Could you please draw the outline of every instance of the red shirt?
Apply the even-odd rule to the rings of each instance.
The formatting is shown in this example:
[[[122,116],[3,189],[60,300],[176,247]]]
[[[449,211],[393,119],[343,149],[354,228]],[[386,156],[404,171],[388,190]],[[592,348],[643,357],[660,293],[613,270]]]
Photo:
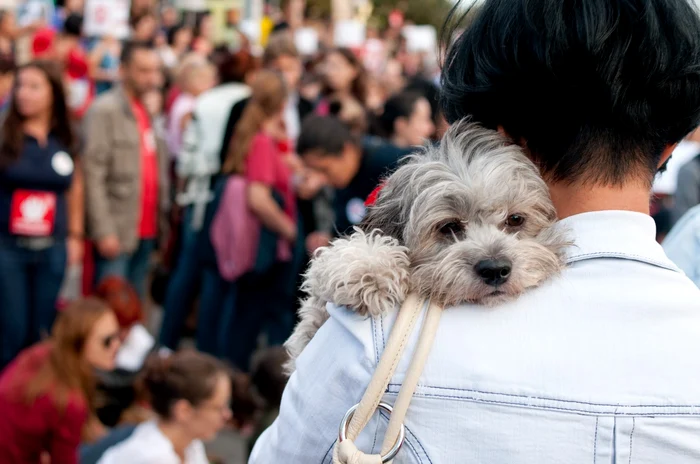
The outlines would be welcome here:
[[[292,174],[290,169],[284,161],[283,156],[286,156],[279,149],[278,142],[267,134],[260,132],[253,138],[246,162],[245,176],[248,182],[259,182],[272,188],[280,194],[284,200],[284,210],[288,217],[296,223],[296,199],[292,183]]]
[[[50,394],[40,397],[31,405],[25,404],[17,387],[28,384],[41,366],[48,361],[51,348],[50,344],[44,343],[29,348],[21,353],[0,375],[0,463],[35,464],[39,462],[41,453],[46,452],[50,455],[52,464],[78,464],[78,448],[81,442],[82,429],[88,418],[88,409],[81,395],[75,394],[69,400],[65,411],[60,412]]]
[[[142,103],[134,100],[131,105],[137,122],[140,139],[141,163],[141,213],[138,232],[141,239],[151,239],[157,236],[158,196],[158,165],[156,141],[149,116]]]

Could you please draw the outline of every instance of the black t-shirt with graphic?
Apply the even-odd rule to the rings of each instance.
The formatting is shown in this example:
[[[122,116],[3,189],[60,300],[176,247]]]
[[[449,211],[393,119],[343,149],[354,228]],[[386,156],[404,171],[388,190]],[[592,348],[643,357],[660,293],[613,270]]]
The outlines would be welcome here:
[[[362,141],[363,154],[359,170],[348,186],[335,192],[333,207],[335,215],[335,235],[342,235],[352,232],[352,227],[360,223],[365,214],[365,200],[380,183],[384,179],[396,169],[401,159],[415,150],[414,148],[400,148],[375,137],[367,137]]]

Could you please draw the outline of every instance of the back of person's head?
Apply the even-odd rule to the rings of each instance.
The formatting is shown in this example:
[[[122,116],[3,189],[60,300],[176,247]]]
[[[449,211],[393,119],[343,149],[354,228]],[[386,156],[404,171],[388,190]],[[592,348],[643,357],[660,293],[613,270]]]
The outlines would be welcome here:
[[[358,144],[357,140],[348,126],[337,118],[332,116],[324,116],[312,115],[304,119],[301,129],[300,135],[297,142],[297,152],[302,156],[309,154],[313,154],[317,156],[342,156],[346,144]]]
[[[285,56],[300,59],[300,55],[294,41],[292,36],[286,31],[281,31],[273,34],[269,39],[263,55],[263,66],[268,67],[270,66],[281,57]]]
[[[396,121],[402,118],[409,119],[413,113],[415,107],[418,102],[425,98],[420,93],[412,91],[404,91],[390,97],[385,103],[383,112],[379,118],[379,126],[382,136],[388,138],[394,135]]]
[[[81,36],[82,32],[83,20],[83,15],[76,13],[71,13],[65,20],[62,30],[63,34],[67,36],[78,38]]]
[[[236,52],[231,51],[226,45],[215,49],[212,55],[212,59],[218,71],[219,82],[222,84],[235,83],[240,83],[244,82],[249,73],[253,72],[257,67],[257,63],[255,57],[246,49],[242,48]]]
[[[269,408],[279,408],[282,399],[282,395],[287,383],[288,377],[285,373],[284,368],[284,364],[289,360],[289,356],[285,348],[281,347],[271,347],[259,353],[255,358],[253,363],[252,378],[252,382],[258,392],[266,402]]]
[[[549,0],[526,2],[515,0],[487,0],[481,3],[464,31],[448,51],[442,73],[442,104],[448,121],[454,122],[466,116],[490,128],[500,127],[515,141],[524,145],[547,179],[569,183],[586,182],[604,185],[620,185],[631,180],[650,184],[665,149],[680,140],[700,123],[700,18],[691,0],[588,0],[584,2]]]
[[[118,347],[118,334],[113,332],[118,327],[110,306],[100,299],[90,297],[77,300],[60,313],[54,325],[50,339],[51,351],[47,363],[38,370],[36,375],[25,387],[25,399],[29,404],[50,391],[59,408],[65,408],[69,400],[77,394],[85,399],[88,406],[92,407],[93,385],[93,368],[109,368]],[[95,362],[100,365],[95,367]]]
[[[144,368],[143,379],[143,384],[153,410],[162,420],[184,423],[194,419],[195,411],[206,406],[221,394],[221,404],[213,405],[228,411],[231,391],[229,374],[227,369],[223,363],[211,356],[191,350],[172,353],[168,356],[154,355],[148,359]],[[223,393],[219,391],[223,384],[225,388]]]
[[[106,302],[114,312],[121,330],[129,330],[133,325],[144,322],[144,316],[141,301],[136,291],[126,280],[116,276],[109,276],[102,280],[96,289],[95,296]]]
[[[283,79],[279,73],[267,70],[262,70],[257,73],[253,82],[251,96],[235,129],[234,134],[230,142],[229,151],[222,169],[225,174],[240,174],[244,172],[245,161],[253,138],[261,129],[265,121],[281,113],[287,98],[287,90]]]

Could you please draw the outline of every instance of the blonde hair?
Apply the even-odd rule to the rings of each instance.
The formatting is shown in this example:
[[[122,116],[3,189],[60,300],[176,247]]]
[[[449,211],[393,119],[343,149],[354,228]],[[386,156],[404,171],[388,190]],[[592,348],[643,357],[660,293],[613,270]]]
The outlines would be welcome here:
[[[276,72],[264,70],[257,73],[252,86],[252,95],[244,110],[242,115],[236,126],[233,136],[229,143],[228,153],[222,168],[223,174],[243,174],[245,170],[245,163],[253,137],[260,131],[264,122],[275,115],[280,111],[287,97],[287,91],[282,77]]]

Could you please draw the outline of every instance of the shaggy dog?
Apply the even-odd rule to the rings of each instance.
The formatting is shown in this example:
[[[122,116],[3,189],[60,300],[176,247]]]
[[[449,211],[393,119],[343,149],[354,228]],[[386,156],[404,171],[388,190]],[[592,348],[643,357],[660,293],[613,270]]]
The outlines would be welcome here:
[[[294,361],[328,317],[326,304],[330,302],[350,308],[364,315],[376,316],[401,304],[408,293],[414,291],[444,307],[467,303],[493,306],[514,298],[560,272],[564,265],[564,251],[570,245],[565,228],[556,225],[556,213],[547,188],[536,167],[517,146],[510,144],[498,133],[466,122],[452,126],[438,147],[425,149],[410,158],[389,177],[359,228],[349,237],[340,239],[317,253],[306,274],[303,289],[308,295],[299,312],[300,322],[285,345],[292,359],[285,368],[291,373],[294,369]]]

